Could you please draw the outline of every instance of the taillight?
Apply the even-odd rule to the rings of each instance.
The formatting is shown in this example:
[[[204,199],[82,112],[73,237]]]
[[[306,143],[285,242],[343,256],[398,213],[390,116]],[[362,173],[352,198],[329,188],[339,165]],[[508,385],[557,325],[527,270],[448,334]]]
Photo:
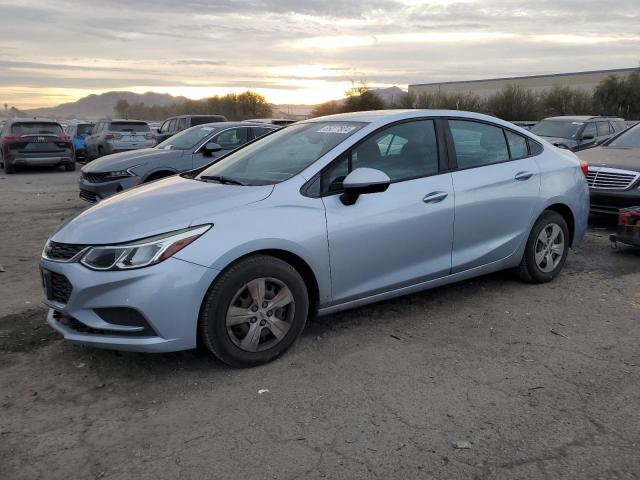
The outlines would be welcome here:
[[[106,140],[110,140],[115,139],[117,140],[122,138],[122,135],[118,133],[114,133],[110,134],[106,134],[105,137]]]
[[[584,160],[580,160],[580,165],[582,172],[585,177],[587,177],[589,170],[588,164]]]
[[[151,133],[147,133],[146,135],[145,133],[145,138],[150,140],[154,138],[154,135]]]
[[[60,135],[59,138],[60,138],[64,141],[68,141],[67,142],[71,141],[71,137],[68,135]]]
[[[5,142],[6,141],[19,141],[23,140],[23,137],[18,135],[8,135],[4,137]]]

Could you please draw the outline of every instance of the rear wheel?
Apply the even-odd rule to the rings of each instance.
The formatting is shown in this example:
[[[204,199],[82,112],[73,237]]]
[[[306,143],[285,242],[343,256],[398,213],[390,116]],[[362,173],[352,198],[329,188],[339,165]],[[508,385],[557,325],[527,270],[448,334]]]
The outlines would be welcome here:
[[[204,344],[222,361],[232,366],[247,367],[266,363],[280,356],[294,343],[304,328],[308,313],[308,296],[305,284],[299,273],[288,263],[270,256],[256,255],[242,260],[223,273],[210,289],[205,300],[200,317],[200,336]]]
[[[4,170],[6,174],[11,174],[15,173],[15,165],[13,165],[9,159],[5,159],[3,156],[2,159]]]
[[[516,271],[519,277],[525,281],[532,283],[543,283],[553,280],[559,273],[565,264],[569,248],[569,233],[566,221],[559,213],[552,211],[545,211],[535,223],[528,240],[522,260]]]

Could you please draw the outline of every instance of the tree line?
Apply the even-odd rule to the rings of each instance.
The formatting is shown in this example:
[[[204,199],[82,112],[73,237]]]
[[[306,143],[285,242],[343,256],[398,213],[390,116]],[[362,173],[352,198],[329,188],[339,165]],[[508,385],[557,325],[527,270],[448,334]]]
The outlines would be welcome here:
[[[630,119],[640,119],[640,68],[626,77],[610,76],[604,80],[591,92],[580,89],[557,85],[548,90],[538,93],[515,84],[509,84],[493,94],[485,98],[471,92],[461,93],[440,92],[415,94],[408,91],[392,102],[386,103],[372,90],[363,83],[354,86],[345,93],[346,98],[341,101],[330,101],[317,106],[312,113],[313,117],[355,111],[402,108],[463,110],[489,114],[509,121],[526,120],[539,120],[548,116],[565,115],[612,115]]]
[[[213,114],[224,115],[229,121],[253,118],[270,117],[272,113],[272,107],[263,96],[253,92],[248,91],[240,94],[228,94],[221,96],[215,96],[198,100],[188,100],[163,106],[147,105],[143,103],[130,103],[123,99],[119,100],[114,109],[115,115],[121,118],[129,119],[162,120],[173,116],[191,114],[196,115],[200,114],[207,115]]]

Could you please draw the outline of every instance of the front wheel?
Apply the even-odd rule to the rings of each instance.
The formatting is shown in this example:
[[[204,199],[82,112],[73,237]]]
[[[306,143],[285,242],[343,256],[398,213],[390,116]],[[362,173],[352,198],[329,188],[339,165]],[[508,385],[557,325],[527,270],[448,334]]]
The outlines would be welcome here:
[[[249,367],[269,362],[282,354],[293,344],[304,329],[309,309],[308,293],[302,277],[291,265],[272,256],[257,255],[243,259],[222,273],[210,289],[205,299],[199,321],[200,336],[204,344],[223,362],[236,367]]]
[[[518,275],[522,280],[532,283],[542,283],[551,281],[557,276],[565,264],[569,248],[569,232],[566,221],[559,213],[552,211],[545,211],[537,220],[529,236],[522,260],[516,271]]]

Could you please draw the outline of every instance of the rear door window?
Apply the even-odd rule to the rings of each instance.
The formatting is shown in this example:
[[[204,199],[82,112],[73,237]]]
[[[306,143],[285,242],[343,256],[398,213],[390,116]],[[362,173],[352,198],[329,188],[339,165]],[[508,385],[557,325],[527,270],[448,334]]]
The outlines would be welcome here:
[[[216,141],[224,150],[229,150],[237,148],[247,143],[248,139],[248,128],[244,127],[234,128],[222,132],[217,136]]]
[[[478,122],[465,120],[450,120],[449,124],[452,137],[455,148],[458,168],[463,169],[498,163],[509,160],[510,158],[505,135],[502,128]]]
[[[21,122],[12,124],[11,133],[17,135],[63,135],[62,127],[58,123],[44,122]]]
[[[179,118],[177,124],[177,131],[181,131],[187,128],[187,119],[185,118]]]
[[[582,138],[589,136],[591,136],[595,138],[597,136],[597,132],[596,125],[594,122],[590,122],[586,124],[582,133]]]
[[[597,121],[597,132],[598,136],[606,136],[610,134],[610,127],[608,122],[603,121],[599,121],[598,123]]]

